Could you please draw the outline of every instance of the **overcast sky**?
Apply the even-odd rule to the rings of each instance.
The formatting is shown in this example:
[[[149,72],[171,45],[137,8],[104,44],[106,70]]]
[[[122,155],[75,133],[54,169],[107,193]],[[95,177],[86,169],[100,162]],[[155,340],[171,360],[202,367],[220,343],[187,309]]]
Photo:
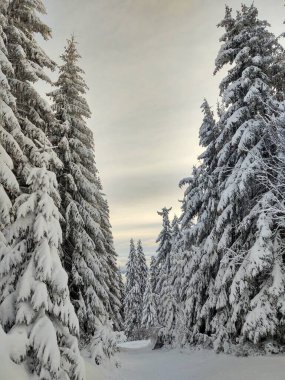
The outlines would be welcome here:
[[[79,43],[78,47],[82,57],[81,65],[86,73],[86,81],[90,89],[87,96],[93,115],[88,124],[95,136],[96,156],[97,164],[110,207],[115,243],[120,265],[124,266],[128,254],[130,238],[142,239],[146,254],[151,256],[156,250],[155,241],[160,230],[161,221],[156,211],[165,206],[173,206],[173,211],[179,215],[183,192],[177,187],[180,179],[189,175],[200,151],[198,144],[198,132],[201,121],[200,106],[205,96],[214,108],[218,98],[218,84],[222,74],[213,77],[214,62],[219,48],[219,38],[223,32],[215,26],[223,18],[225,0],[45,0],[48,14],[45,19],[53,31],[53,39],[42,44],[49,55],[58,62],[67,38],[73,33]],[[259,8],[261,18],[266,18],[272,25],[272,31],[280,35],[284,30],[285,9],[282,0],[256,0],[255,5]],[[240,6],[240,1],[235,0],[226,2],[235,9]],[[246,5],[252,1],[243,1]]]

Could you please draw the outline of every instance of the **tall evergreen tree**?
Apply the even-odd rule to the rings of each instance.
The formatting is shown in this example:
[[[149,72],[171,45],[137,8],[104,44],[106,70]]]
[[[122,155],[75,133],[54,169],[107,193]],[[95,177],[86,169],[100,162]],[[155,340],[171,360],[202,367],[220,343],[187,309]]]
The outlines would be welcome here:
[[[217,133],[219,126],[215,124],[213,113],[210,108],[208,103],[205,99],[202,105],[203,119],[199,134],[200,138],[200,145],[206,148],[204,152],[199,158],[201,163],[198,169],[194,169],[192,179],[189,183],[184,199],[183,212],[181,217],[185,243],[185,250],[183,254],[185,264],[185,275],[182,279],[182,299],[184,299],[185,305],[186,324],[184,340],[193,343],[205,339],[204,334],[210,331],[211,311],[210,305],[205,303],[209,292],[213,288],[214,276],[217,270],[217,264],[218,258],[216,253],[215,230],[214,228],[217,215],[217,207],[219,191],[217,185],[218,178],[217,165],[217,153],[215,148]]]
[[[40,20],[39,14],[45,14],[45,8],[41,0],[34,2],[26,0],[10,0],[7,5],[7,22],[3,27],[6,37],[6,46],[8,54],[8,58],[11,63],[13,70],[7,73],[8,80],[11,92],[16,101],[16,115],[21,128],[22,133],[14,132],[14,137],[18,144],[28,157],[29,161],[32,166],[42,166],[40,160],[43,159],[39,148],[45,147],[49,152],[51,159],[48,164],[56,168],[61,168],[61,163],[51,148],[50,142],[48,138],[55,124],[55,119],[52,111],[49,105],[37,91],[34,84],[40,80],[51,83],[46,73],[46,69],[51,70],[55,69],[55,64],[40,47],[35,37],[38,34],[45,39],[51,38],[51,29]],[[19,178],[21,186],[25,186],[25,182],[29,174],[29,169],[22,170]],[[22,163],[15,160],[16,165],[15,170],[21,169]]]
[[[0,102],[0,264],[6,252],[5,248],[7,243],[3,231],[11,225],[11,209],[16,196],[20,194],[20,188],[16,174],[14,171],[16,167],[20,168],[25,159],[22,150],[17,143],[14,137],[15,133],[21,134],[20,126],[15,115],[16,111],[16,104],[15,99],[11,93],[11,89],[9,85],[7,77],[13,75],[13,68],[8,58],[8,54],[5,43],[7,39],[4,30],[7,25],[7,4],[1,1],[0,8],[0,73],[1,79]],[[13,280],[9,282],[8,276],[5,278],[1,278],[0,285],[0,306],[9,293],[11,285],[13,287]],[[12,325],[14,316],[8,315],[12,319],[7,321],[2,309],[2,313],[0,313],[0,323],[8,325]]]
[[[171,266],[170,270],[171,276],[171,282],[174,287],[175,297],[178,303],[181,301],[181,283],[184,271],[183,264],[182,256],[183,250],[183,237],[180,226],[179,218],[175,215],[172,222],[171,229],[172,236],[171,251]]]
[[[136,251],[135,244],[132,238],[130,241],[130,251],[127,264],[126,279],[126,290],[124,307],[125,315],[125,333],[129,340],[140,339],[141,315],[142,303],[141,286],[139,274],[138,269],[138,257]]]
[[[170,269],[170,260],[171,244],[172,238],[171,231],[171,227],[169,219],[169,213],[172,208],[167,209],[165,206],[160,213],[159,211],[158,215],[162,216],[162,229],[156,241],[159,245],[157,249],[156,264],[158,271],[158,277],[159,279],[157,283],[156,289],[156,293],[159,294],[161,290],[163,285],[163,281],[160,277],[161,270],[166,267],[166,273],[169,273]]]
[[[38,17],[37,12],[44,13],[44,7],[39,0],[37,5],[29,2],[9,1],[11,2],[2,1],[0,7],[1,26],[0,36],[1,95],[1,134],[0,138],[1,150],[1,197],[3,201],[0,208],[1,216],[1,229],[10,222],[9,211],[16,195],[20,193],[20,187],[24,188],[30,171],[31,165],[40,164],[41,155],[39,148],[43,146],[51,146],[44,132],[53,119],[51,110],[34,88],[33,84],[39,79],[49,80],[43,70],[45,68],[53,68],[54,64],[45,54],[34,39],[34,34],[39,33],[47,39],[50,34],[50,29],[42,23]],[[60,162],[52,151],[50,153],[53,159],[53,165],[60,167]]]
[[[137,245],[136,256],[137,254],[137,267],[138,273],[140,280],[140,288],[142,299],[145,292],[146,285],[148,273],[148,269],[147,267],[146,260],[141,240],[138,240]]]
[[[7,328],[13,326],[9,333],[14,334],[20,331],[25,340],[25,344],[13,358],[17,362],[25,361],[27,366],[31,372],[35,372],[41,380],[56,378],[64,378],[78,380],[84,378],[84,369],[78,348],[77,337],[79,333],[78,322],[74,309],[70,301],[67,283],[67,275],[62,266],[59,255],[59,249],[61,241],[61,232],[58,207],[60,199],[57,189],[57,183],[55,174],[47,170],[45,165],[41,168],[32,168],[27,183],[30,187],[30,193],[21,195],[17,198],[14,208],[16,217],[14,222],[6,231],[8,246],[0,264],[0,273],[1,283],[5,283],[5,298],[1,305],[0,310],[3,324]],[[43,160],[49,160],[49,154],[43,152]]]
[[[120,311],[121,319],[124,323],[124,311],[125,293],[125,285],[123,281],[122,273],[120,268],[119,268],[117,273],[119,286],[120,293],[121,305]],[[122,328],[121,330],[123,330]]]
[[[66,274],[61,265],[59,254],[61,239],[58,207],[60,199],[58,194],[55,174],[49,171],[47,167],[60,167],[61,163],[52,149],[46,134],[55,120],[49,107],[32,85],[39,79],[48,80],[44,72],[44,68],[54,68],[53,64],[38,45],[34,37],[35,33],[39,33],[45,38],[49,37],[50,29],[40,22],[37,12],[44,13],[44,6],[40,0],[36,2],[22,1],[1,2],[1,70],[2,74],[1,99],[1,158],[5,163],[1,168],[3,189],[9,189],[10,200],[20,193],[19,188],[14,180],[16,173],[22,189],[28,190],[28,194],[20,194],[13,207],[13,223],[1,219],[1,232],[7,241],[7,247],[0,252],[0,279],[1,287],[0,314],[3,325],[10,334],[21,334],[23,343],[13,355],[13,359],[17,362],[26,361],[27,368],[38,375],[40,379],[60,378],[75,379],[84,379],[84,371],[77,344],[78,320],[70,303]],[[5,211],[9,209],[11,202],[6,199]],[[23,155],[22,150],[27,155],[28,159]]]
[[[107,310],[109,315],[112,320],[114,329],[120,332],[123,328],[124,324],[121,312],[123,305],[123,300],[122,295],[124,294],[120,292],[120,284],[118,275],[117,256],[114,246],[109,213],[109,205],[102,193],[102,188],[100,179],[98,177],[99,187],[100,191],[97,196],[98,207],[100,214],[100,227],[104,236],[102,252],[104,253],[101,257],[103,261],[103,265],[102,266],[106,268],[105,271],[106,274],[105,279],[108,289],[108,295],[109,301],[107,304]]]
[[[225,28],[225,33],[221,39],[223,43],[216,61],[216,72],[227,64],[233,65],[220,85],[221,95],[226,109],[220,120],[221,129],[215,145],[218,151],[219,185],[221,194],[218,206],[219,217],[216,222],[216,230],[218,243],[217,247],[220,258],[220,263],[214,289],[216,314],[212,322],[212,328],[215,335],[215,348],[227,350],[230,343],[239,337],[240,341],[247,340],[257,343],[270,336],[276,337],[280,319],[276,315],[283,310],[282,305],[278,303],[272,287],[269,293],[270,283],[275,281],[282,268],[276,270],[275,259],[278,255],[278,244],[274,243],[273,222],[269,215],[263,212],[270,203],[268,190],[257,180],[262,170],[262,159],[275,149],[270,137],[267,120],[275,114],[273,97],[274,87],[270,76],[273,57],[279,54],[282,50],[274,35],[268,31],[268,22],[258,20],[258,12],[254,4],[248,7],[244,4],[234,20],[231,15],[231,9],[226,7],[226,16],[219,25]]]
[[[182,285],[184,273],[184,262],[183,257],[184,241],[179,218],[175,215],[173,219],[171,227],[172,233],[171,261],[170,275],[170,279],[171,288],[169,294],[171,296],[172,308],[175,312],[174,318],[172,318],[172,324],[169,323],[170,328],[169,335],[173,337],[171,343],[174,345],[181,345],[182,341],[184,337],[185,325],[185,305],[182,301]]]
[[[194,297],[189,297],[189,283],[191,279],[194,280],[194,275],[198,267],[197,258],[200,256],[199,249],[195,244],[195,224],[194,222],[197,217],[202,205],[203,191],[202,182],[201,178],[203,174],[203,166],[193,167],[193,168],[191,177],[183,179],[180,183],[180,187],[186,186],[182,203],[182,213],[180,218],[183,243],[180,264],[183,268],[183,275],[180,281],[180,301],[184,305],[185,323],[185,335],[181,340],[181,344],[191,342],[192,332],[192,327],[194,323],[196,314],[195,309],[195,301]]]
[[[173,337],[169,332],[171,330],[174,323],[175,310],[174,301],[174,289],[171,283],[171,259],[172,237],[172,233],[169,218],[170,207],[168,210],[165,206],[161,212],[157,212],[163,219],[162,223],[163,227],[158,237],[157,242],[159,245],[157,252],[156,262],[158,277],[155,292],[157,296],[157,300],[158,320],[161,327],[159,335],[162,343],[171,344]]]
[[[10,88],[7,77],[13,75],[13,68],[8,58],[8,54],[5,43],[6,39],[4,29],[7,25],[7,11],[4,3],[0,3],[0,73],[1,79],[0,102],[0,231],[2,232],[4,227],[10,224],[10,212],[13,199],[19,194],[20,190],[18,181],[14,172],[15,165],[20,166],[24,159],[23,152],[15,140],[13,135],[16,131],[20,134],[20,127],[17,119],[15,115],[16,109],[16,103]],[[3,238],[0,239],[2,242]]]
[[[64,164],[63,169],[59,177],[59,189],[63,200],[61,211],[65,218],[63,225],[64,238],[62,246],[65,260],[65,267],[69,275],[69,283],[72,300],[79,317],[81,331],[83,339],[88,341],[95,332],[96,320],[99,319],[103,324],[110,316],[113,320],[118,317],[120,304],[118,297],[119,292],[117,283],[115,255],[109,221],[109,213],[108,206],[102,194],[102,189],[94,159],[94,143],[92,131],[87,127],[85,119],[90,117],[89,107],[84,97],[87,87],[82,76],[83,72],[77,63],[80,57],[77,51],[75,40],[73,36],[68,42],[62,57],[63,64],[60,68],[60,76],[55,84],[56,89],[49,94],[53,99],[54,103],[53,107],[60,125],[57,132],[53,137],[54,142],[58,147],[59,156]]]
[[[155,293],[156,289],[156,287],[158,279],[158,268],[156,264],[156,258],[157,257],[153,256],[151,258],[149,270],[151,286],[152,288],[152,292]]]
[[[143,298],[143,303],[142,318],[141,323],[142,327],[146,329],[146,330],[150,330],[150,329],[158,326],[157,314],[155,298],[153,293],[152,290],[151,280],[150,275],[148,275],[146,285],[145,292]]]
[[[125,290],[127,294],[134,284],[134,281],[136,277],[136,250],[135,246],[134,241],[132,238],[130,241],[130,248],[127,265],[126,266],[126,281]]]

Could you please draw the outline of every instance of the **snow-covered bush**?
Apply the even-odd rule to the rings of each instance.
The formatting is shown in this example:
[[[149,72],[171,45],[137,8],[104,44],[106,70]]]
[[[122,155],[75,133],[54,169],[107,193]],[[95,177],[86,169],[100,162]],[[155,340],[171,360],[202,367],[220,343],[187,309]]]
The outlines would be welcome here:
[[[115,354],[118,350],[117,343],[118,345],[118,340],[124,340],[124,336],[122,333],[114,332],[113,329],[112,323],[110,320],[106,320],[103,324],[99,320],[95,326],[96,330],[95,333],[91,339],[89,344],[86,348],[89,357],[98,365],[102,364],[102,362],[108,359],[112,359],[113,362],[116,362]]]

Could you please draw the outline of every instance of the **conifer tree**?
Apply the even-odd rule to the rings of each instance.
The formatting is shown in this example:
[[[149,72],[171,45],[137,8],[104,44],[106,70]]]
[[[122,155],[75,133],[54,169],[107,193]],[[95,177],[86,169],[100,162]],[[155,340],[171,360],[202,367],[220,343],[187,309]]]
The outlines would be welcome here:
[[[139,339],[140,337],[141,318],[142,304],[141,286],[140,279],[138,269],[138,258],[133,239],[130,239],[130,251],[127,264],[126,279],[126,288],[124,308],[125,314],[125,333],[129,340]]]
[[[169,273],[170,269],[170,262],[171,242],[172,238],[171,233],[171,228],[169,218],[169,213],[172,208],[167,209],[165,206],[160,213],[158,211],[158,215],[162,216],[162,229],[156,241],[159,245],[157,249],[156,264],[158,272],[158,277],[159,279],[156,286],[156,293],[159,295],[163,285],[163,281],[160,276],[162,268],[166,268],[165,273]]]
[[[7,24],[6,10],[5,3],[0,3],[0,73],[1,79],[0,102],[0,187],[0,231],[2,232],[4,227],[10,224],[10,212],[13,200],[20,192],[18,181],[14,172],[15,165],[16,163],[18,167],[24,159],[23,153],[13,136],[16,130],[20,134],[20,127],[17,119],[15,115],[16,105],[14,97],[12,96],[7,77],[8,76],[13,74],[13,69],[8,57],[8,53],[5,45],[6,37],[4,30]],[[3,236],[0,240],[4,243]]]
[[[104,236],[102,252],[104,252],[104,255],[100,254],[103,262],[102,267],[106,268],[104,271],[106,274],[105,281],[108,288],[108,297],[109,301],[107,304],[107,311],[113,323],[113,328],[117,331],[123,330],[124,323],[123,322],[123,318],[121,312],[123,305],[123,300],[122,295],[124,294],[120,292],[120,286],[118,274],[117,257],[114,246],[109,213],[109,205],[102,192],[103,191],[100,178],[98,178],[100,192],[97,195],[98,208],[100,213],[100,227]]]
[[[202,182],[203,170],[203,166],[193,167],[193,168],[191,177],[183,179],[180,183],[180,187],[186,186],[182,203],[182,213],[180,218],[183,243],[182,246],[182,251],[180,260],[180,264],[183,268],[183,275],[180,282],[180,291],[179,300],[183,303],[184,307],[185,320],[186,324],[185,329],[185,335],[182,339],[182,344],[190,342],[192,336],[191,332],[195,319],[195,305],[192,304],[193,299],[189,298],[188,294],[189,288],[189,281],[194,279],[194,275],[197,268],[197,258],[200,256],[199,249],[195,244],[195,227],[194,220],[197,218],[202,205],[203,191]]]
[[[184,338],[185,324],[185,305],[182,299],[183,294],[182,290],[182,286],[184,273],[184,243],[183,234],[181,230],[180,222],[179,218],[175,215],[173,219],[171,227],[172,231],[171,263],[170,274],[171,282],[171,287],[170,291],[172,306],[172,310],[175,310],[174,318],[172,318],[172,324],[169,324],[170,328],[169,335],[173,337],[171,343],[174,345],[181,345]]]
[[[9,211],[16,195],[20,194],[20,185],[23,189],[29,173],[31,165],[38,164],[41,158],[38,148],[45,145],[49,146],[50,144],[43,130],[47,129],[47,121],[53,119],[51,111],[48,106],[36,91],[32,84],[40,78],[48,80],[42,69],[46,67],[52,68],[54,65],[40,48],[32,36],[37,32],[48,38],[50,32],[49,28],[42,24],[35,12],[44,12],[44,8],[40,0],[37,5],[30,3],[12,1],[8,2],[3,1],[0,6],[1,27],[0,37],[1,103],[1,133],[0,137],[1,151],[1,199],[1,229],[10,222]],[[56,167],[60,167],[60,162],[54,153],[50,152]]]
[[[118,350],[117,343],[116,334],[113,330],[112,324],[110,320],[106,320],[103,324],[97,319],[96,324],[95,333],[93,338],[88,349],[90,356],[95,362],[98,366],[105,360],[109,360],[113,357],[115,352]]]
[[[183,253],[186,264],[185,276],[182,280],[182,296],[185,302],[186,327],[185,329],[186,335],[184,339],[189,342],[200,342],[204,340],[203,334],[210,332],[211,310],[209,303],[205,304],[209,293],[213,287],[214,278],[218,259],[216,253],[215,228],[214,228],[217,215],[217,206],[219,194],[217,184],[218,180],[217,165],[217,155],[215,147],[217,134],[219,126],[215,124],[213,113],[207,101],[205,99],[201,107],[204,116],[200,130],[200,145],[206,148],[199,158],[201,162],[200,166],[197,170],[193,172],[194,176],[188,187],[184,201],[184,208],[181,219],[182,219],[183,232],[185,233],[185,252]]]
[[[181,301],[181,283],[184,271],[183,264],[182,256],[183,250],[183,237],[180,226],[179,222],[179,218],[175,215],[172,222],[171,229],[172,238],[171,249],[171,266],[170,270],[171,276],[171,282],[174,287],[175,298],[179,304]]]
[[[137,274],[136,269],[136,251],[134,241],[132,238],[130,241],[130,248],[127,265],[126,266],[126,284],[125,289],[127,294],[134,284],[134,280],[135,280]]]
[[[120,269],[120,267],[117,272],[119,288],[120,292],[121,307],[120,310],[121,319],[124,323],[124,311],[125,289],[125,285],[123,281],[122,273]]]
[[[165,267],[161,274],[164,278],[163,285],[159,298],[158,309],[159,307],[159,322],[161,327],[159,333],[159,337],[161,341],[165,345],[172,345],[176,340],[176,321],[178,310],[177,302],[176,298],[175,289],[171,280],[170,274],[167,275],[165,272]]]
[[[133,282],[133,285],[127,293],[126,291],[124,311],[125,309],[125,328],[124,330],[126,335],[129,340],[137,340],[141,338],[141,310],[142,302],[139,283],[136,278]]]
[[[156,264],[156,258],[157,257],[153,256],[151,258],[149,270],[151,286],[152,290],[152,291],[155,295],[156,289],[156,287],[158,279],[158,268]]]
[[[59,221],[60,215],[58,209],[60,198],[58,193],[56,175],[44,167],[31,169],[27,182],[30,187],[30,193],[20,195],[14,204],[15,220],[6,232],[8,245],[0,263],[0,274],[1,284],[5,283],[5,300],[1,303],[0,312],[2,321],[6,329],[11,327],[10,334],[16,334],[20,331],[25,340],[25,344],[19,349],[12,359],[17,362],[25,361],[27,366],[31,372],[35,372],[41,380],[56,378],[63,378],[78,380],[84,379],[84,366],[78,348],[77,337],[79,333],[78,321],[69,297],[69,292],[67,284],[67,275],[62,266],[59,255],[59,250],[62,236]],[[48,152],[43,152],[42,162],[50,159]]]
[[[171,344],[173,337],[169,332],[174,324],[175,313],[174,291],[171,281],[171,259],[172,237],[172,233],[169,218],[170,207],[168,210],[165,206],[159,214],[163,219],[162,223],[163,227],[158,237],[157,241],[159,244],[157,251],[156,263],[158,276],[155,292],[157,295],[157,302],[158,320],[161,327],[159,334],[161,342],[164,344]]]
[[[141,240],[138,240],[137,245],[136,256],[137,254],[137,265],[138,275],[140,279],[140,288],[142,299],[145,292],[146,284],[148,273],[148,269],[147,267],[145,255],[143,249]]]
[[[145,291],[143,299],[143,303],[142,318],[141,323],[142,327],[148,330],[154,327],[158,326],[157,314],[155,298],[152,289],[150,275],[148,275],[146,285]]]
[[[53,136],[54,142],[58,147],[58,152],[64,166],[59,178],[60,193],[63,200],[61,211],[66,221],[62,224],[64,236],[62,248],[64,253],[65,267],[69,275],[69,284],[72,301],[78,314],[83,339],[88,342],[95,332],[96,325],[98,320],[103,324],[110,316],[115,323],[114,318],[120,318],[119,313],[120,309],[119,292],[116,274],[116,259],[109,222],[109,211],[107,203],[102,194],[102,189],[94,159],[94,143],[92,131],[87,127],[85,119],[90,117],[90,110],[84,96],[87,88],[83,78],[83,71],[77,64],[80,57],[77,50],[74,36],[68,42],[62,57],[63,64],[60,68],[60,76],[55,84],[56,89],[49,94],[53,99],[56,117],[60,124],[57,133]]]
[[[11,209],[16,196],[20,194],[20,187],[14,171],[15,167],[20,167],[25,161],[24,154],[14,138],[14,133],[21,133],[20,126],[15,115],[16,111],[16,103],[10,88],[7,77],[13,75],[13,68],[8,58],[8,54],[5,43],[7,39],[3,29],[7,26],[7,5],[3,1],[0,5],[0,73],[1,79],[0,102],[0,263],[6,251],[6,239],[3,233],[5,228],[9,227],[11,223]],[[12,285],[7,279],[0,281],[0,306],[5,299]],[[0,323],[12,324],[14,316],[10,314],[10,321],[5,321],[6,317],[0,314]]]
[[[274,87],[270,77],[272,60],[282,50],[274,35],[268,31],[268,22],[258,20],[258,12],[254,4],[248,7],[244,4],[234,20],[231,15],[231,9],[227,7],[225,18],[219,25],[225,28],[225,33],[221,39],[223,43],[216,61],[216,72],[229,62],[232,66],[220,86],[221,94],[225,107],[225,111],[219,122],[221,129],[215,146],[218,151],[219,185],[221,192],[218,208],[219,217],[216,222],[217,246],[220,263],[214,286],[216,314],[212,322],[212,328],[215,335],[215,348],[228,350],[230,343],[238,338],[242,341],[247,340],[257,343],[270,336],[276,337],[279,320],[276,313],[278,309],[282,313],[282,305],[278,306],[274,291],[267,294],[268,284],[274,282],[282,269],[276,271],[275,260],[279,247],[274,243],[273,220],[264,211],[270,204],[270,193],[257,179],[262,171],[262,159],[276,149],[271,141],[268,120],[275,114],[273,97]]]
[[[36,166],[41,165],[42,156],[38,147],[44,147],[49,150],[51,158],[49,165],[57,169],[61,167],[61,163],[56,154],[51,148],[50,142],[48,138],[55,124],[55,118],[49,105],[37,91],[34,84],[40,80],[51,83],[46,73],[46,69],[51,70],[55,69],[55,64],[45,53],[39,45],[35,37],[38,34],[45,39],[51,38],[51,29],[40,20],[39,14],[46,14],[45,8],[41,0],[34,2],[26,0],[12,0],[8,2],[7,11],[7,22],[3,28],[6,38],[6,46],[9,60],[12,67],[7,76],[11,92],[16,101],[16,115],[21,128],[22,133],[14,132],[14,137],[18,144],[28,157],[31,166]],[[21,185],[25,186],[25,182],[29,174],[29,169],[22,170],[22,163],[16,162],[15,170],[22,172],[19,178]]]
[[[1,2],[1,60],[1,110],[1,157],[5,163],[1,168],[3,181],[0,185],[9,190],[10,200],[6,199],[5,211],[9,209],[11,202],[20,191],[15,179],[15,173],[22,189],[28,190],[28,194],[20,194],[13,206],[13,224],[6,218],[1,223],[1,234],[7,241],[7,245],[0,253],[0,284],[1,289],[0,310],[1,320],[6,330],[11,334],[22,334],[21,344],[13,354],[13,360],[17,362],[26,361],[27,368],[38,375],[40,379],[60,378],[73,379],[84,379],[84,370],[77,343],[78,321],[70,302],[67,284],[67,276],[61,265],[59,254],[61,239],[58,208],[60,199],[58,194],[55,174],[46,168],[51,167],[61,168],[61,163],[52,149],[47,134],[55,119],[48,105],[38,93],[33,85],[39,78],[48,81],[44,68],[54,68],[54,64],[45,54],[33,37],[37,32],[47,39],[50,35],[50,29],[42,23],[37,14],[46,12],[40,0],[36,2],[13,0],[9,2]]]
[[[160,333],[160,338],[164,344],[171,345],[177,344],[178,336],[184,327],[183,323],[184,319],[184,306],[181,301],[181,284],[184,268],[183,269],[182,251],[183,245],[182,234],[180,229],[179,220],[176,215],[175,215],[171,224],[171,240],[170,263],[170,268],[159,297],[161,300],[159,304],[163,311],[160,323],[162,327]]]

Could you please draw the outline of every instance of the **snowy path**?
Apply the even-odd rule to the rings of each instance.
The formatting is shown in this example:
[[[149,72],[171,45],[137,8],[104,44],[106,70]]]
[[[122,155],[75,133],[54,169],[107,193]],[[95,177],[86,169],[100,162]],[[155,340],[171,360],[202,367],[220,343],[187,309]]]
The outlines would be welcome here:
[[[101,373],[94,376],[89,372],[88,380],[269,380],[283,380],[285,377],[285,356],[280,356],[240,358],[226,355],[218,355],[210,351],[200,351],[183,353],[173,350],[168,351],[158,350],[153,351],[149,348],[137,349],[130,349],[119,354],[122,367],[118,369],[101,369]]]

